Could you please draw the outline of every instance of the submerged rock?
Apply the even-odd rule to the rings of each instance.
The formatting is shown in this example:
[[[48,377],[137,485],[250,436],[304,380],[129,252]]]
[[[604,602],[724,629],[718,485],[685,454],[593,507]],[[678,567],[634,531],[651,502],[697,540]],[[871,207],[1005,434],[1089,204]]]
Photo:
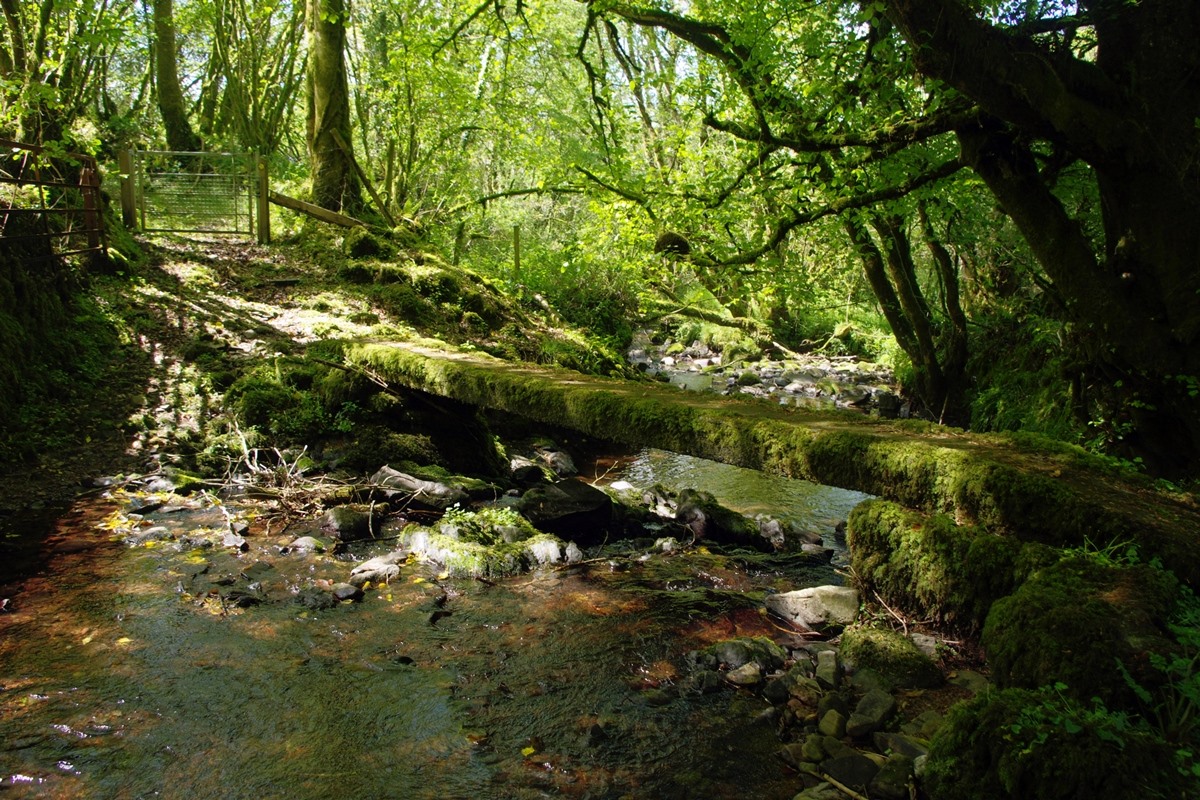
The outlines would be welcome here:
[[[398,550],[382,556],[378,556],[363,562],[352,569],[349,580],[352,585],[362,587],[366,582],[379,583],[386,583],[400,574],[400,568],[399,564],[407,558],[407,552]]]

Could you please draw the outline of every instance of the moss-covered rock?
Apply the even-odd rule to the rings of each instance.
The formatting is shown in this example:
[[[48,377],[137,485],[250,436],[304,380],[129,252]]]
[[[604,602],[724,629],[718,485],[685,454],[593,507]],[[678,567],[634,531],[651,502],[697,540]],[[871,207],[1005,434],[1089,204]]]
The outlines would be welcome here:
[[[450,508],[439,524],[433,528],[411,527],[405,530],[403,538],[412,551],[424,559],[436,564],[452,576],[494,579],[510,576],[531,568],[558,563],[571,557],[571,550],[557,537],[539,532],[525,519],[510,508],[488,507],[475,511]]]
[[[970,630],[980,629],[993,602],[1009,594],[1037,566],[1057,560],[1056,551],[1048,546],[990,534],[973,525],[959,525],[946,514],[926,515],[883,500],[872,500],[860,504],[851,512],[846,530],[855,574],[887,601],[923,617],[931,618]]]
[[[1031,688],[1062,681],[1073,695],[1084,700],[1097,695],[1124,706],[1132,701],[1130,688],[1117,663],[1123,664],[1137,677],[1143,677],[1147,649],[1154,649],[1156,636],[1161,650],[1170,644],[1161,634],[1166,632],[1166,619],[1174,607],[1179,587],[1173,575],[1148,566],[1116,566],[1085,554],[1072,554],[1032,575],[1012,595],[993,604],[981,637],[998,686]]]
[[[345,254],[351,258],[375,258],[389,255],[394,251],[394,247],[383,238],[364,227],[356,227],[349,230],[344,236],[342,247]]]
[[[867,626],[851,627],[842,633],[839,652],[841,659],[856,670],[871,669],[898,688],[933,688],[941,685],[944,680],[943,672],[908,638],[900,633],[887,629]]]
[[[985,693],[952,709],[933,741],[924,777],[925,788],[932,800],[1093,800],[1139,800],[1150,797],[1191,797],[1172,761],[1172,749],[1130,718],[1095,704],[1084,705],[1051,689],[1037,691],[1013,689]]]

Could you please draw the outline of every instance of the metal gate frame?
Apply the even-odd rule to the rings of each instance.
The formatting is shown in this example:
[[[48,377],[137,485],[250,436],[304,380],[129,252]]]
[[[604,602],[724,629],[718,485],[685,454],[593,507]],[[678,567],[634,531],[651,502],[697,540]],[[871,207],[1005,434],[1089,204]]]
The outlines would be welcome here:
[[[265,160],[251,154],[166,151],[123,151],[119,155],[122,178],[122,204],[124,225],[144,232],[233,234],[257,237],[260,244],[269,241],[269,207],[266,202],[269,190]]]
[[[101,189],[97,161],[92,157],[76,153],[55,153],[41,146],[0,138],[0,232],[0,240],[7,245],[15,241],[45,242],[46,255],[60,256],[103,253],[106,245],[101,214]],[[33,258],[37,256],[26,253],[22,257]],[[28,223],[18,222],[28,218]]]

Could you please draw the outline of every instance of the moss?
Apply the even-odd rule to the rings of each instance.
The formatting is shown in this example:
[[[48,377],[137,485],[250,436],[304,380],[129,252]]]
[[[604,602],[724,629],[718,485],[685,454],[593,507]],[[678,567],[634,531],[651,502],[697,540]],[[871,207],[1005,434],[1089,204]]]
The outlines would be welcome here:
[[[1168,573],[1146,566],[1109,566],[1088,555],[1069,555],[1053,565],[1037,571],[1010,596],[996,602],[988,616],[981,641],[987,653],[996,682],[1001,687],[1032,688],[1059,681],[1076,697],[1102,696],[1122,705],[1133,704],[1132,693],[1117,661],[1139,674],[1148,637],[1165,630],[1166,619],[1176,603],[1177,581]]]
[[[855,665],[856,669],[870,669],[876,671],[896,687],[909,688],[933,688],[941,685],[944,680],[941,670],[905,636],[892,630],[866,626],[859,626],[846,629],[841,636],[840,653],[842,659]]]
[[[563,542],[556,537],[538,532],[525,520],[509,508],[490,507],[477,511],[449,510],[437,528],[409,527],[403,535],[409,547],[423,558],[439,565],[451,576],[497,579],[514,575],[544,563],[559,561],[563,552]]]
[[[1052,800],[1104,798],[1108,800],[1140,800],[1147,797],[1186,797],[1181,778],[1171,762],[1172,749],[1127,717],[1094,704],[1085,706],[1050,689],[1038,691],[1010,689],[998,692],[988,692],[953,708],[932,742],[923,786],[933,800]]]
[[[347,357],[400,384],[630,444],[653,446],[875,494],[926,513],[951,515],[957,522],[1021,539],[1056,546],[1080,544],[1087,539],[1138,538],[1147,557],[1156,556],[1191,583],[1200,583],[1200,562],[1191,544],[1200,530],[1200,515],[1177,500],[1091,470],[1074,455],[1053,448],[1034,452],[1028,436],[1015,446],[1001,436],[976,437],[926,423],[894,424],[845,413],[827,413],[687,394],[648,383],[621,383],[564,372],[502,362],[478,353],[468,355],[424,342],[365,344],[351,348]]]
[[[872,500],[859,504],[851,513],[847,524],[848,542],[855,574],[884,599],[919,616],[944,622],[972,632],[982,627],[993,602],[1010,594],[1035,567],[1057,560],[1053,548],[994,535],[975,525],[958,525],[949,515],[919,513],[885,500]]]
[[[392,245],[379,236],[364,227],[356,227],[347,232],[344,237],[342,247],[344,253],[351,258],[374,258],[389,255],[393,250]]]

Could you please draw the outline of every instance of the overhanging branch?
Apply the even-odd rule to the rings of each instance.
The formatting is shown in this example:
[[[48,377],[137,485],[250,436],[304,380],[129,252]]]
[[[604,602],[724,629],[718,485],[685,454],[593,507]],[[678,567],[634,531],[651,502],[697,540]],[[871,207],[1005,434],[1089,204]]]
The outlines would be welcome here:
[[[966,166],[956,158],[947,161],[928,171],[897,184],[839,199],[827,205],[806,209],[793,209],[792,215],[779,222],[768,241],[759,247],[740,253],[728,258],[711,260],[693,256],[697,263],[705,263],[715,266],[733,266],[753,263],[783,243],[792,230],[800,226],[848,211],[903,197],[919,188],[954,174]]]

